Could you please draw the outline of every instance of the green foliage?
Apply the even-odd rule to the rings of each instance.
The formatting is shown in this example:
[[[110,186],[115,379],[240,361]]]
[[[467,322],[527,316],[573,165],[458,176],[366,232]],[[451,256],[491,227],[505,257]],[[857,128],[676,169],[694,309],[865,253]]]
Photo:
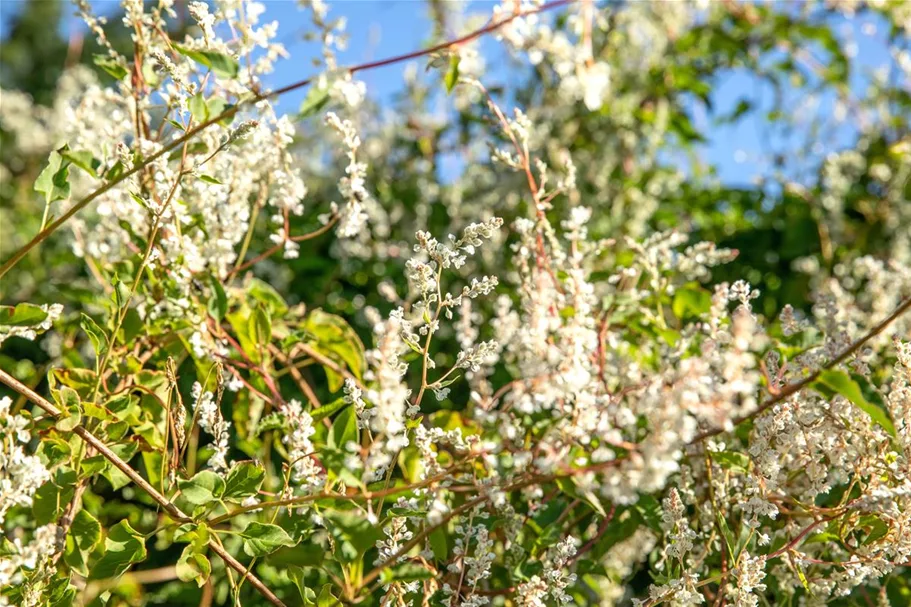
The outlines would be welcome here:
[[[104,552],[101,558],[91,567],[89,579],[106,579],[122,575],[132,564],[144,561],[147,555],[144,537],[131,527],[127,521],[121,521],[108,530],[104,543]]]
[[[182,497],[188,502],[196,506],[207,505],[211,504],[225,495],[226,487],[226,481],[221,476],[214,472],[206,470],[198,473],[188,480],[181,480],[178,484]]]
[[[237,60],[224,54],[207,50],[200,50],[190,49],[177,44],[172,45],[177,51],[204,66],[211,69],[214,74],[219,77],[229,79],[234,78],[238,75],[239,69],[239,64]]]
[[[275,525],[252,522],[241,532],[244,552],[250,557],[261,557],[269,554],[283,546],[293,546],[295,543],[285,530]]]
[[[15,306],[0,306],[0,325],[15,326],[31,326],[39,324],[47,318],[47,312],[35,305],[27,303],[20,303]]]
[[[38,176],[34,187],[35,191],[44,194],[45,200],[48,204],[55,201],[68,198],[70,195],[69,170],[70,161],[63,156],[59,151],[53,151],[50,155],[47,165]]]
[[[45,525],[57,520],[63,513],[74,496],[77,474],[74,470],[61,466],[56,471],[53,478],[42,485],[34,495],[32,511],[35,520],[38,525]]]
[[[835,370],[826,370],[821,372],[816,384],[818,389],[831,391],[844,397],[866,413],[876,423],[891,435],[895,436],[895,427],[887,412],[881,407],[868,401],[864,396],[859,384],[844,372]]]
[[[66,540],[66,549],[64,557],[66,564],[84,577],[88,577],[89,573],[88,563],[91,555],[101,541],[102,535],[102,528],[98,520],[87,511],[82,508],[75,516],[68,536]]]

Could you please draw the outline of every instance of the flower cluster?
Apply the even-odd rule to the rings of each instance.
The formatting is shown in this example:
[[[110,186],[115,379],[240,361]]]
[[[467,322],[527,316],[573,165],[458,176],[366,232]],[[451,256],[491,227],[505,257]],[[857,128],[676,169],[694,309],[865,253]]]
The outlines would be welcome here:
[[[191,394],[194,399],[193,411],[198,427],[215,438],[214,451],[207,464],[215,471],[224,471],[229,467],[226,459],[229,448],[229,435],[230,423],[225,420],[220,411],[220,405],[224,387],[220,383],[216,395],[211,392],[205,391],[200,383],[196,382],[193,386]]]
[[[322,474],[314,459],[314,448],[310,438],[315,433],[312,417],[304,411],[300,402],[293,399],[280,407],[280,411],[290,429],[290,433],[282,437],[282,442],[288,446],[288,455],[292,471],[292,480],[305,488],[319,485]]]
[[[16,414],[11,411],[13,403],[11,397],[1,397],[0,402],[0,429],[3,435],[0,453],[0,524],[4,521],[10,509],[17,506],[32,506],[34,493],[43,484],[50,479],[50,473],[38,456],[27,454],[25,447],[31,440],[31,434],[28,429],[31,420],[20,414]]]

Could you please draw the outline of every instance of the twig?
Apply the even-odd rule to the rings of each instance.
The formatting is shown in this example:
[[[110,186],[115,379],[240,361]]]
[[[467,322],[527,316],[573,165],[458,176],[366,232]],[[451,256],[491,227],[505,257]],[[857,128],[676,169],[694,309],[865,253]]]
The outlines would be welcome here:
[[[351,379],[362,390],[367,391],[366,386],[353,374],[345,368],[323,355],[307,344],[303,343],[299,343],[295,347],[324,366],[329,368],[346,378]]]
[[[238,265],[234,267],[228,275],[229,278],[246,269],[275,254],[283,248],[285,241],[282,241],[272,247],[249,261],[241,263],[241,257],[238,258]],[[287,238],[286,240],[297,242],[303,242],[321,235],[328,231],[337,223],[340,216],[336,214],[325,224],[319,228],[311,232],[304,234]]]
[[[185,514],[152,486],[139,474],[99,439],[79,424],[73,432],[107,459],[156,502],[176,521],[183,523],[194,522]],[[282,601],[252,573],[246,571],[245,567],[213,540],[208,543],[211,549],[223,559],[225,563],[250,581],[251,585],[255,588],[271,603],[277,607],[286,607]],[[60,411],[51,403],[4,371],[0,368],[0,380],[8,386],[23,395],[51,416],[59,417]]]
[[[835,519],[836,517],[830,517],[817,520],[808,526],[796,536],[778,550],[770,554],[766,555],[765,560],[768,561],[778,557],[792,549],[814,529],[820,525]]]
[[[293,361],[283,354],[278,347],[271,344],[268,347],[270,352],[282,363],[289,372],[301,391],[307,398],[310,402],[313,408],[318,408],[322,406],[320,401],[313,389],[300,372],[294,365]]]
[[[854,342],[833,359],[800,381],[787,385],[771,398],[767,400],[754,411],[733,420],[735,426],[740,424],[757,416],[796,393],[800,391],[817,380],[823,371],[833,368],[844,361],[871,339],[882,332],[893,322],[911,308],[911,296],[903,302],[887,317],[881,321],[863,336]],[[724,428],[717,428],[703,432],[696,436],[689,444],[694,444],[724,432]]]
[[[576,552],[570,560],[569,563],[573,563],[593,548],[596,543],[601,539],[607,530],[616,512],[616,506],[614,503],[604,519],[593,537]]]
[[[402,546],[397,552],[387,559],[380,563],[364,576],[361,583],[361,587],[366,586],[378,577],[386,568],[390,567],[436,530],[445,526],[455,517],[487,501],[495,492],[491,486],[490,491],[474,498],[452,510],[436,524],[425,528]],[[506,493],[530,486],[545,484],[561,478],[565,478],[588,472],[597,471],[618,465],[624,459],[617,459],[579,468],[566,469],[561,472],[544,475],[538,475],[514,482],[499,490]]]
[[[463,466],[467,462],[462,462],[449,468],[440,474],[420,482],[403,486],[390,488],[378,491],[366,491],[350,495],[331,492],[323,492],[271,501],[242,506],[232,511],[211,520],[209,524],[213,526],[226,521],[238,515],[248,512],[268,508],[277,508],[289,506],[295,506],[323,499],[340,499],[352,501],[365,501],[408,492],[423,488],[441,481],[452,475],[455,470]]]

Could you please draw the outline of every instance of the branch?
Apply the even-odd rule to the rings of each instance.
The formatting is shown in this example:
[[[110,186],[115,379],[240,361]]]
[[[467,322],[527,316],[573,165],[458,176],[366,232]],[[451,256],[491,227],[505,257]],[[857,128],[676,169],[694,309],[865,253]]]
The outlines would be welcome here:
[[[285,245],[285,241],[301,242],[309,240],[321,235],[330,230],[338,221],[340,216],[336,213],[326,224],[311,232],[302,235],[289,237],[273,246],[250,261],[244,262],[238,257],[238,264],[229,272],[227,277],[230,278],[236,274],[250,267],[280,251]]]
[[[823,371],[831,369],[844,361],[871,339],[885,330],[888,326],[911,308],[911,296],[903,302],[887,317],[881,321],[863,336],[854,342],[833,359],[802,380],[788,385],[771,398],[767,400],[754,411],[732,421],[735,426],[740,424],[757,416],[796,393],[800,391],[817,380]],[[689,444],[694,444],[724,432],[724,428],[717,428],[703,432],[696,436]]]
[[[257,93],[246,99],[241,99],[233,106],[192,128],[157,152],[94,191],[73,205],[57,219],[42,230],[30,241],[22,247],[0,266],[0,279],[34,248],[40,244],[78,212],[87,206],[94,200],[131,176],[142,170],[150,164],[187,142],[209,127],[234,116],[241,109],[267,99],[280,96],[284,94],[307,86],[316,81],[318,77],[311,77],[269,92]],[[347,70],[350,74],[403,62],[440,51],[451,47],[458,46],[494,31],[518,18],[550,10],[571,2],[573,0],[556,0],[526,11],[518,12],[461,37],[421,50],[351,67]]]
[[[173,519],[182,523],[194,522],[185,514],[152,486],[137,472],[93,434],[80,425],[72,431],[89,445],[94,448],[120,470],[164,509]],[[209,541],[210,548],[223,559],[226,564],[248,579],[253,587],[257,589],[268,601],[277,607],[286,607],[284,603],[255,576],[214,541]],[[0,368],[0,381],[27,398],[50,415],[57,418],[61,412],[51,403],[4,371]]]
[[[616,512],[616,504],[612,504],[611,508],[607,515],[603,520],[594,536],[573,555],[569,561],[570,565],[575,562],[595,546],[595,545],[603,536],[606,532]]]
[[[831,521],[837,518],[837,516],[830,517],[816,520],[778,550],[765,556],[765,560],[768,561],[778,557],[791,550],[814,529],[820,525]]]
[[[335,372],[341,375],[347,379],[351,379],[358,387],[366,392],[367,388],[357,377],[345,368],[320,353],[306,343],[300,343],[295,346],[296,350],[292,352],[292,358],[295,351],[299,350],[322,365],[331,369]]]
[[[384,570],[392,566],[435,531],[445,526],[455,517],[489,500],[496,491],[497,487],[486,487],[487,491],[467,501],[460,506],[452,510],[436,524],[426,527],[407,542],[393,555],[379,564],[364,576],[361,582],[362,588],[380,576]],[[580,474],[597,471],[613,467],[622,463],[625,459],[620,458],[579,468],[569,468],[557,473],[530,476],[525,479],[516,481],[497,490],[507,493],[530,486],[545,484],[563,478],[567,478]]]
[[[420,482],[402,486],[389,488],[378,491],[368,491],[352,494],[342,494],[334,492],[323,492],[257,503],[246,506],[241,506],[231,511],[217,517],[208,522],[211,527],[244,513],[272,507],[292,507],[323,499],[336,499],[352,501],[366,501],[409,492],[432,485],[444,480],[467,463],[463,461],[449,468],[440,474]]]

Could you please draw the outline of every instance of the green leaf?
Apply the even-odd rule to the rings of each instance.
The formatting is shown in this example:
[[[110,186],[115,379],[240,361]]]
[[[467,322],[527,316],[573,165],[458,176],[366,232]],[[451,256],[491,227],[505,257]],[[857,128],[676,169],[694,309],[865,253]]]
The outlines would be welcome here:
[[[100,358],[102,354],[107,350],[108,340],[103,330],[93,319],[82,312],[81,317],[80,325],[90,338],[96,353],[96,356]]]
[[[642,524],[642,517],[638,515],[636,511],[631,509],[619,510],[618,511],[608,526],[606,532],[596,544],[592,551],[592,558],[600,558],[615,545],[631,537]]]
[[[817,390],[822,385],[847,399],[870,416],[873,421],[878,424],[892,436],[896,436],[895,427],[887,412],[865,398],[859,384],[844,372],[833,370],[826,370],[821,373],[814,386]]]
[[[686,145],[694,143],[703,143],[707,140],[696,128],[688,116],[681,112],[676,112],[671,115],[670,124],[670,130],[678,135],[682,144]]]
[[[716,520],[721,531],[729,554],[735,562],[739,553],[737,549],[738,547],[736,540],[726,520],[720,513],[716,512]]]
[[[274,287],[261,280],[255,278],[250,281],[246,291],[248,295],[257,302],[264,304],[273,316],[281,316],[288,310],[288,306],[284,299]]]
[[[748,472],[750,465],[750,459],[748,455],[739,452],[727,451],[709,451],[709,455],[710,459],[721,467],[744,473]]]
[[[221,78],[233,79],[239,74],[239,64],[237,60],[226,55],[212,51],[204,50],[195,50],[176,44],[172,45],[178,52],[204,66],[210,68],[215,75]]]
[[[317,567],[321,565],[328,553],[318,544],[311,542],[302,542],[290,547],[281,547],[269,556],[270,565],[279,566],[297,565],[308,567]]]
[[[328,583],[323,585],[317,601],[317,607],[341,607],[342,605],[341,601],[331,594],[332,584]]]
[[[280,429],[284,427],[285,423],[285,419],[281,414],[273,413],[266,416],[260,420],[253,432],[253,436],[258,436],[267,431]]]
[[[452,92],[458,82],[459,74],[460,55],[455,54],[450,57],[448,69],[445,75],[444,81],[447,93],[448,94]]]
[[[182,497],[194,505],[204,505],[221,498],[225,491],[226,485],[225,480],[213,471],[203,471],[198,473],[189,480],[180,480],[178,484]]]
[[[434,577],[434,573],[425,566],[415,563],[406,562],[393,567],[384,569],[379,579],[383,584],[387,584],[395,582],[407,582],[419,580],[429,579]]]
[[[361,379],[366,366],[365,351],[363,344],[356,333],[345,320],[340,317],[317,309],[310,313],[303,328],[305,332],[310,334],[316,339],[316,343],[311,344],[313,348],[328,358],[347,367],[356,378]],[[330,385],[330,391],[335,392],[341,388],[343,380],[339,375],[327,367],[326,372]]]
[[[315,423],[319,422],[323,419],[328,417],[347,406],[349,404],[345,399],[345,397],[341,397],[329,403],[316,409],[311,412],[312,421]]]
[[[800,565],[800,563],[796,561],[796,559],[791,558],[790,561],[794,568],[802,585],[806,591],[812,596],[813,594],[812,589],[810,585],[807,577]]]
[[[681,319],[689,318],[693,317],[697,318],[709,312],[711,305],[711,294],[707,291],[695,285],[688,285],[677,290],[674,295],[672,305],[672,310],[676,318]]]
[[[305,607],[314,607],[317,598],[314,590],[306,585],[306,569],[295,562],[288,564],[286,571],[294,583],[297,589],[302,602],[300,603]],[[274,556],[269,560],[274,560]]]
[[[445,431],[457,430],[464,436],[477,435],[481,434],[481,428],[476,421],[469,419],[459,411],[447,410],[441,410],[430,414],[429,419],[432,426],[441,428]],[[448,382],[438,382],[434,385],[444,386],[448,385]]]
[[[262,361],[261,350],[255,342],[250,334],[250,329],[252,324],[251,319],[252,314],[248,307],[244,304],[241,308],[234,312],[226,314],[226,318],[235,332],[241,347],[244,353],[256,362]]]
[[[150,210],[148,202],[137,194],[130,192],[129,194],[132,199],[138,204],[145,209]]]
[[[221,321],[224,317],[228,308],[228,304],[227,297],[219,279],[213,275],[210,282],[212,291],[208,304],[208,309],[210,314],[217,321]]]
[[[271,342],[272,326],[271,318],[265,306],[260,305],[252,311],[249,320],[249,334],[254,343],[263,349]]]
[[[444,562],[448,557],[449,552],[447,538],[445,530],[441,527],[432,532],[429,537],[429,541],[434,557]]]
[[[61,156],[72,164],[83,170],[93,177],[97,177],[97,169],[101,166],[101,162],[95,158],[89,151],[78,151],[66,149],[60,152]]]
[[[634,507],[637,513],[642,517],[643,521],[649,528],[658,533],[662,532],[661,522],[662,518],[661,506],[657,499],[650,495],[642,494]]]
[[[177,563],[176,568],[177,575],[180,580],[186,582],[195,581],[198,587],[203,587],[211,574],[211,565],[209,560],[203,553],[198,550],[196,545],[192,544],[185,547]]]
[[[114,181],[120,178],[123,174],[125,170],[123,164],[118,160],[112,167],[106,170],[103,174],[104,178],[110,181]]]
[[[90,580],[118,577],[124,573],[131,565],[145,560],[147,554],[144,542],[144,537],[132,528],[127,520],[123,520],[110,529],[105,540],[105,551],[103,556],[92,568],[89,576]]]
[[[78,410],[81,405],[80,397],[77,391],[68,386],[62,386],[58,389],[52,389],[51,394],[55,402],[58,404],[61,411]]]
[[[283,546],[292,546],[296,544],[289,535],[280,527],[276,525],[251,522],[241,534],[244,539],[243,544],[244,551],[248,556],[255,557],[260,557],[268,554]]]
[[[48,314],[39,306],[28,303],[19,303],[15,307],[9,306],[0,306],[0,325],[13,326],[33,326],[41,323],[47,318]]]
[[[729,114],[721,116],[716,120],[717,124],[733,123],[743,116],[754,109],[754,104],[748,98],[740,98],[734,108]]]
[[[572,497],[581,499],[585,501],[602,517],[606,517],[607,514],[603,507],[599,498],[591,489],[579,487],[577,479],[568,478],[561,478],[556,480],[557,487],[566,494]]]
[[[223,497],[227,499],[242,499],[248,497],[257,495],[259,489],[265,477],[265,469],[251,462],[240,462],[234,466],[228,474]]]
[[[234,104],[229,104],[223,99],[213,95],[207,102],[208,111],[207,118],[208,120],[221,115],[228,110],[234,107]],[[234,115],[230,114],[217,122],[223,126],[230,126],[231,122],[233,121]]]
[[[204,182],[217,185],[224,185],[221,181],[212,176],[205,174],[200,174],[199,179]]]
[[[350,441],[356,444],[359,442],[356,413],[354,407],[350,407],[343,410],[333,421],[329,437],[329,445],[343,450]]]
[[[69,443],[62,438],[59,434],[53,434],[42,439],[39,448],[39,453],[47,461],[47,467],[53,467],[66,461],[72,456],[72,449]]]
[[[64,557],[65,563],[85,577],[89,576],[87,565],[89,556],[101,539],[101,526],[97,519],[84,509],[80,509],[74,518],[66,539],[66,547]]]
[[[197,93],[188,100],[188,108],[193,118],[197,124],[204,122],[208,119],[209,115],[208,106],[205,99],[201,93]]]
[[[128,70],[118,61],[108,55],[100,54],[96,54],[93,58],[94,64],[102,69],[117,80],[121,80],[129,74]]]
[[[128,304],[131,298],[131,289],[127,284],[120,280],[119,276],[115,275],[112,281],[113,291],[112,295],[116,310],[121,310],[124,306]]]
[[[200,551],[207,546],[209,538],[209,527],[204,523],[186,523],[179,526],[175,532],[174,537],[174,542],[185,543],[193,543]]]
[[[823,543],[824,544],[835,543],[840,542],[842,538],[837,534],[830,531],[824,531],[819,533],[813,534],[807,537],[803,544]]]
[[[52,479],[40,486],[33,496],[32,511],[37,525],[45,525],[55,521],[60,517],[75,494],[75,485],[77,481],[77,472],[69,468],[61,467],[56,470]]]
[[[76,587],[70,583],[69,576],[55,577],[46,585],[42,598],[47,602],[42,604],[52,605],[55,607],[69,607],[74,604],[77,593]]]
[[[863,540],[862,545],[866,546],[875,542],[881,539],[887,535],[890,527],[877,516],[871,514],[862,516],[859,520],[857,526],[860,529],[868,530],[867,537]]]
[[[118,490],[131,482],[129,478],[118,468],[112,465],[107,465],[101,472],[102,476],[109,482],[114,490]],[[138,444],[133,442],[110,445],[112,451],[125,462],[129,462],[138,450]]]
[[[81,423],[81,414],[79,409],[65,411],[54,425],[56,429],[62,432],[70,432],[76,428]]]
[[[329,94],[330,90],[328,87],[312,87],[306,96],[299,109],[298,119],[304,119],[316,113],[324,107],[328,102],[330,98]]]
[[[68,167],[70,162],[63,157],[58,151],[52,151],[49,156],[48,163],[39,175],[34,185],[34,191],[44,194],[46,203],[68,198],[70,194],[70,186],[68,181],[69,173]]]
[[[384,537],[382,530],[371,523],[359,512],[337,512],[325,512],[324,517],[327,523],[327,527],[333,535],[336,541],[336,557],[343,562],[351,563],[357,561],[369,550],[375,546],[376,541]]]

